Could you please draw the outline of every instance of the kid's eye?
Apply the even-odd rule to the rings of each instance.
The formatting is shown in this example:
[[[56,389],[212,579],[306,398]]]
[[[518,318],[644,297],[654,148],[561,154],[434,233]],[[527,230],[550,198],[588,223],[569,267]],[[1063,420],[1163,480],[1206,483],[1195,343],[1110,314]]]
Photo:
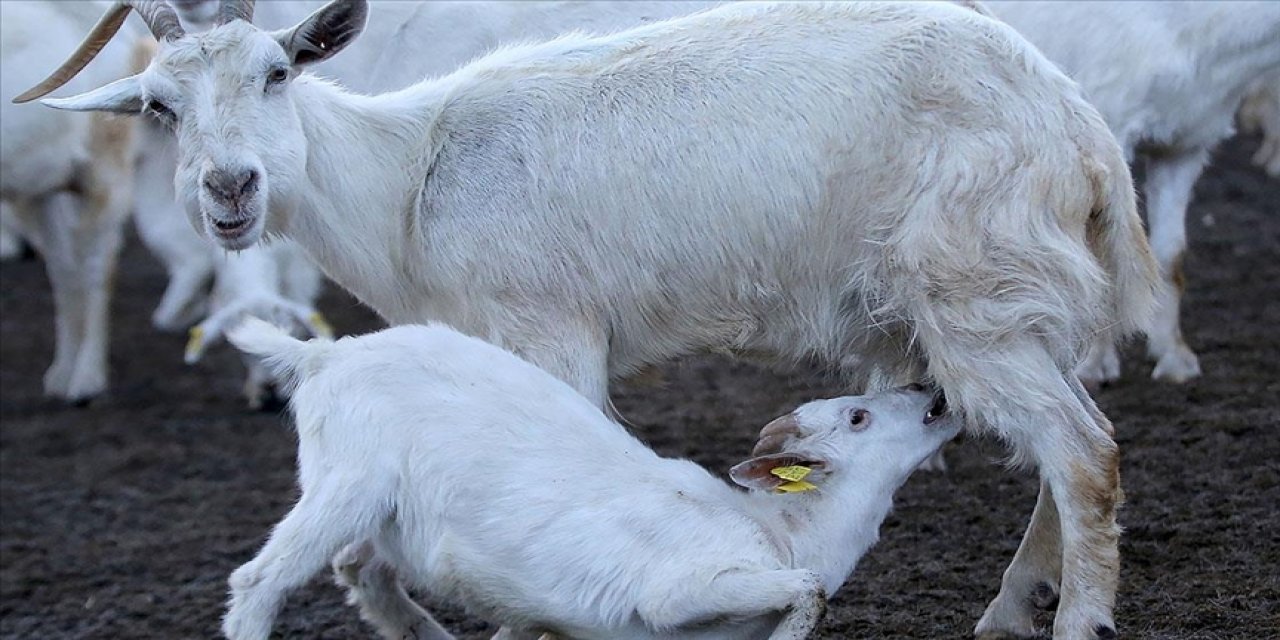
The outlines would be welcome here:
[[[850,421],[850,426],[860,426],[866,423],[867,413],[865,410],[860,409],[855,411],[851,414]]]

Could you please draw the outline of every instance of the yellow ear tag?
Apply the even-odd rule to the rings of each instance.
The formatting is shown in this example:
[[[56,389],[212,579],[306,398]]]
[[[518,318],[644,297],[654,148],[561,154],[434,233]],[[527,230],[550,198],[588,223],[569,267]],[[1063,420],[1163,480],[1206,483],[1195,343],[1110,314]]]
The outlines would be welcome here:
[[[184,356],[188,359],[193,358],[202,347],[204,339],[204,329],[200,326],[194,326],[189,331],[189,338],[185,348]]]
[[[791,493],[807,491],[817,489],[816,485],[803,480],[813,471],[810,467],[798,465],[790,465],[792,466],[778,467],[773,469],[769,472],[775,476],[788,481],[778,486],[776,490],[783,493]]]
[[[316,332],[317,337],[325,339],[332,339],[333,335],[332,328],[318,311],[311,314],[309,319]]]
[[[809,491],[818,488],[814,484],[804,481],[792,481],[780,485],[775,489],[782,493],[791,493]]]

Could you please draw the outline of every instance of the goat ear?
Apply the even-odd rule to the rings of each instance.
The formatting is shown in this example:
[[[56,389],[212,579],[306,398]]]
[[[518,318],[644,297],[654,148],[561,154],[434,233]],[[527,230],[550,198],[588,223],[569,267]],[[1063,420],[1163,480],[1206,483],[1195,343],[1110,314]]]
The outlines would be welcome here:
[[[295,67],[305,66],[326,60],[351,43],[362,31],[365,26],[368,12],[367,0],[334,0],[314,13],[292,29],[278,33],[276,37]]]
[[[788,482],[786,479],[773,475],[772,471],[776,468],[797,464],[797,456],[793,453],[773,453],[766,455],[753,457],[732,467],[729,472],[729,476],[736,484],[749,489],[771,491]]]
[[[97,89],[77,95],[64,98],[47,98],[40,101],[44,105],[61,110],[82,111],[97,111],[128,114],[141,113],[143,104],[141,86],[136,76],[131,76],[113,82]]]

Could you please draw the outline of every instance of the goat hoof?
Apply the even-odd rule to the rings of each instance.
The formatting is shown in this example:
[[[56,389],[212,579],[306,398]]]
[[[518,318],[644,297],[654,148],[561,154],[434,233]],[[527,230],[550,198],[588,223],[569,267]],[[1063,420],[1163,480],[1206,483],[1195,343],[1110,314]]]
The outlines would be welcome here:
[[[1181,384],[1201,375],[1201,369],[1196,355],[1185,346],[1181,346],[1160,356],[1152,374],[1153,379]]]
[[[1031,604],[1038,609],[1048,611],[1056,609],[1059,601],[1059,596],[1056,590],[1053,586],[1047,583],[1040,583],[1032,592],[1029,597]]]

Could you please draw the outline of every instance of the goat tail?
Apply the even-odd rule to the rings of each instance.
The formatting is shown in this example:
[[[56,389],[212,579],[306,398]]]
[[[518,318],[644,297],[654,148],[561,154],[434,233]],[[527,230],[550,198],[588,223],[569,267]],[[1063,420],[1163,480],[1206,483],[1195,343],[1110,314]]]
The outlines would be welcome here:
[[[1131,173],[1116,148],[1114,153],[1109,153],[1110,161],[1096,167],[1091,176],[1094,185],[1095,203],[1086,228],[1089,248],[1106,272],[1111,285],[1111,309],[1109,325],[1114,338],[1137,332],[1145,332],[1148,328],[1156,306],[1156,293],[1160,285],[1159,270],[1150,248],[1142,221],[1139,215]]]
[[[323,363],[324,357],[332,344],[331,340],[320,338],[304,341],[294,338],[287,331],[256,317],[248,317],[227,333],[227,339],[242,352],[257,357],[272,374],[291,388],[317,371]]]

